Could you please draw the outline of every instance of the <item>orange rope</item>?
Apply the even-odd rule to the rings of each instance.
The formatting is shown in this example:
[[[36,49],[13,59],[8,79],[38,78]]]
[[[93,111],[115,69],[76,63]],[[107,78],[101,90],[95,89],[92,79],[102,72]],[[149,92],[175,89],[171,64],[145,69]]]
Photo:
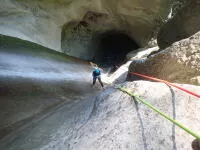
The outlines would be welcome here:
[[[200,95],[190,91],[181,87],[169,82],[165,80],[157,79],[159,78],[152,77],[145,75],[133,72],[128,72],[131,74],[135,75],[148,79],[160,82],[162,82],[168,85],[172,86],[181,90],[194,96],[198,98],[200,98]]]

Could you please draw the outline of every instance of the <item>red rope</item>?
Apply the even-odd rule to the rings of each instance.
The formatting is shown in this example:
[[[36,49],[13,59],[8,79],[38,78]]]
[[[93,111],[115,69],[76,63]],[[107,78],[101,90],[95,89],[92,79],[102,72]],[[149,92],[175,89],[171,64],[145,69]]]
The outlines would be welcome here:
[[[156,78],[141,74],[133,72],[128,72],[131,74],[135,75],[148,79],[160,82],[162,82],[166,84],[177,88],[185,92],[197,97],[200,98],[200,95],[195,93],[183,88],[176,85],[165,80],[163,80]]]

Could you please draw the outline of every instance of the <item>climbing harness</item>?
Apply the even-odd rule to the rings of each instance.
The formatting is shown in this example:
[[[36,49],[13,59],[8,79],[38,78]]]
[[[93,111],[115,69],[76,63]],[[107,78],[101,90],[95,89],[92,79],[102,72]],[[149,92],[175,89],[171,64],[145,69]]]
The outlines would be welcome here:
[[[200,135],[196,133],[190,129],[183,125],[177,121],[173,119],[167,115],[162,112],[158,109],[143,99],[141,98],[137,95],[136,94],[129,91],[128,90],[128,89],[118,86],[116,88],[125,93],[126,93],[131,96],[134,97],[139,101],[143,103],[147,106],[155,111],[162,116],[176,125],[181,128],[188,133],[197,139],[200,140]]]

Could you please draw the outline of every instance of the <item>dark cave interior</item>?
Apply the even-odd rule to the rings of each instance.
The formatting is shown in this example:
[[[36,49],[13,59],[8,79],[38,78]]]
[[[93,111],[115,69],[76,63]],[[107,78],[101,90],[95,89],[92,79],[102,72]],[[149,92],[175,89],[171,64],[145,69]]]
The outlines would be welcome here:
[[[95,41],[98,50],[97,50],[94,58],[94,62],[98,64],[102,67],[106,67],[117,66],[121,64],[122,64],[125,59],[126,54],[129,52],[137,49],[141,47],[132,39],[126,34],[122,32],[117,31],[113,30],[115,31],[111,31],[100,34],[96,39],[96,43]]]

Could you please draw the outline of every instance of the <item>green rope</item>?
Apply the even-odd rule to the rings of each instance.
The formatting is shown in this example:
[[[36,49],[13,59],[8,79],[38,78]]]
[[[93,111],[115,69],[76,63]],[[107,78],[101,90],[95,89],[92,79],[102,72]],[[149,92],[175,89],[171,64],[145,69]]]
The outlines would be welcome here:
[[[149,107],[161,115],[165,118],[169,120],[170,121],[184,130],[188,133],[190,134],[197,139],[200,140],[200,135],[199,135],[190,129],[183,125],[178,122],[165,114],[158,109],[156,108],[152,105],[146,101],[141,98],[137,95],[128,91],[128,89],[120,87],[117,87],[117,89],[121,90],[123,92],[127,93],[129,95],[134,97]]]

